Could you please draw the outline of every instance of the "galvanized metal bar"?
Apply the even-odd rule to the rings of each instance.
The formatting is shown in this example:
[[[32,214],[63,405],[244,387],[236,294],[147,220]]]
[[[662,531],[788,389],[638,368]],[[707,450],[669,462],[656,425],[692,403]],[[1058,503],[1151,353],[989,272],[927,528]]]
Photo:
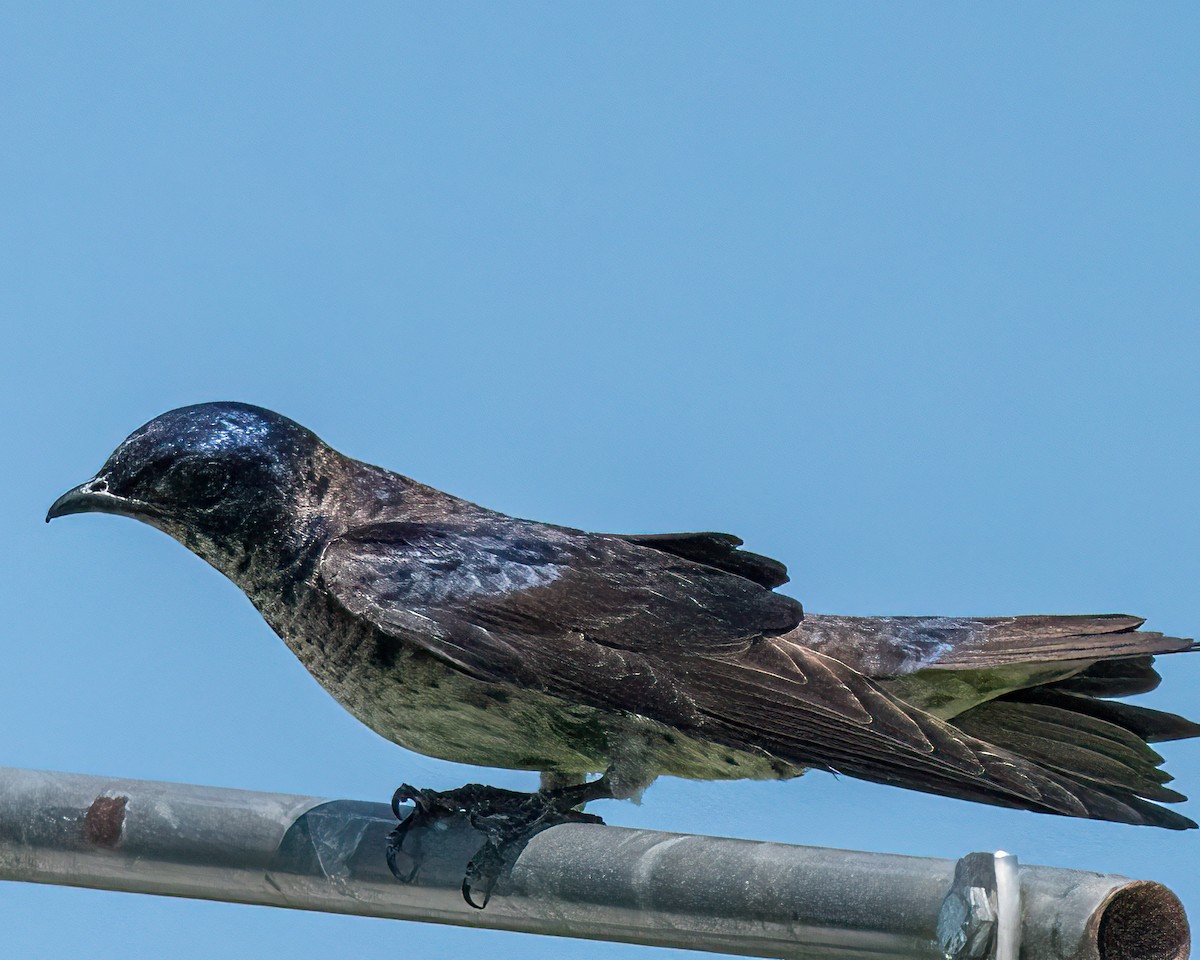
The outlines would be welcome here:
[[[446,823],[410,834],[414,882],[396,882],[384,861],[385,840],[396,821],[385,804],[69,774],[0,768],[0,878],[697,949],[754,956],[830,960],[971,958],[995,948],[996,876],[978,854],[959,862],[577,824],[559,826],[535,836],[484,911],[469,908],[459,892],[464,868],[481,839],[466,823]],[[1189,951],[1188,924],[1178,898],[1158,884],[1093,873],[1023,865],[1015,872],[1022,906],[1019,935],[1021,960],[1185,960]]]
[[[1021,921],[1021,894],[1018,859],[1015,855],[998,850],[994,855],[993,864],[997,907],[995,960],[1018,960],[1020,953]]]

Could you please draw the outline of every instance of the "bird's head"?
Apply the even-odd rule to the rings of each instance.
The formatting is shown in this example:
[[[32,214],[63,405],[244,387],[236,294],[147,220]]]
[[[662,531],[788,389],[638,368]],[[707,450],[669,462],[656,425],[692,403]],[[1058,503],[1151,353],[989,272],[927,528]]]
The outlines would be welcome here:
[[[102,512],[132,517],[162,529],[226,573],[260,549],[293,537],[299,496],[318,482],[320,454],[330,450],[311,432],[287,418],[262,408],[235,402],[215,402],[185,407],[167,412],[139,428],[117,447],[93,478],[61,495],[48,510],[47,521],[73,513]]]

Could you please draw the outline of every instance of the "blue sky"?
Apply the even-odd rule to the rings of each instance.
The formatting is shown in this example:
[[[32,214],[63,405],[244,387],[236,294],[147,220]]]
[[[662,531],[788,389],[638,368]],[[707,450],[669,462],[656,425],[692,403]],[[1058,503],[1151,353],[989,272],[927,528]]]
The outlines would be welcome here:
[[[400,780],[450,788],[481,773],[403,752],[359,725],[322,692],[228,582],[160,533],[119,518],[90,516],[42,525],[50,500],[91,473],[132,428],[172,406],[218,398],[253,401],[300,419],[342,450],[515,515],[610,531],[728,530],[790,566],[792,592],[813,612],[909,614],[1134,612],[1170,634],[1200,633],[1197,402],[1197,11],[1193,4],[988,5],[912,4],[214,4],[10,4],[1,12],[0,301],[4,419],[5,669],[0,674],[1,764],[385,800]],[[1162,879],[1200,912],[1196,836],[1003,811],[815,774],[790,784],[656,784],[642,804],[597,808],[616,824],[943,856],[1002,847],[1034,861]],[[362,957],[491,955],[560,958],[565,944],[514,935],[43,887],[4,888],[2,941],[12,957]],[[1199,714],[1200,656],[1167,661],[1152,705]],[[1163,747],[1183,791],[1200,795],[1200,746]],[[572,954],[618,960],[667,952],[595,943]],[[495,772],[494,783],[528,787],[531,775]]]

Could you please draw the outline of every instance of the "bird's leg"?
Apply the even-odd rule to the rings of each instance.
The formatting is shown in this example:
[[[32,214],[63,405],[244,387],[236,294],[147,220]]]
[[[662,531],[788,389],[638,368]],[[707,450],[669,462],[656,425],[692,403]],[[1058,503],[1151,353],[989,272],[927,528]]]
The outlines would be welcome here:
[[[420,863],[405,875],[397,868],[396,857],[403,849],[405,838],[414,827],[423,826],[443,817],[462,817],[485,836],[485,841],[472,857],[466,868],[462,889],[465,902],[478,909],[485,908],[500,877],[509,870],[531,838],[543,830],[562,823],[603,823],[602,818],[580,811],[579,807],[592,800],[612,798],[613,793],[606,776],[596,780],[525,793],[475,784],[443,792],[426,791],[404,784],[395,793],[392,804],[394,814],[401,820],[400,803],[412,801],[415,807],[388,836],[387,861],[394,876],[403,882],[411,882],[418,872]],[[482,902],[476,902],[473,892],[482,890]]]
[[[457,817],[471,819],[471,810],[478,808],[485,808],[491,805],[518,802],[530,796],[529,794],[478,784],[469,784],[453,790],[437,792],[414,787],[403,783],[394,793],[391,804],[393,814],[401,823],[389,834],[386,855],[389,868],[398,880],[407,883],[413,880],[420,868],[419,856],[415,865],[406,875],[401,873],[396,861],[398,854],[404,851],[404,840],[412,829],[429,826],[439,820]],[[414,809],[406,815],[401,812],[400,804],[411,801]]]
[[[539,791],[547,792],[584,783],[588,780],[585,774],[563,773],[555,771],[542,771],[539,776]]]

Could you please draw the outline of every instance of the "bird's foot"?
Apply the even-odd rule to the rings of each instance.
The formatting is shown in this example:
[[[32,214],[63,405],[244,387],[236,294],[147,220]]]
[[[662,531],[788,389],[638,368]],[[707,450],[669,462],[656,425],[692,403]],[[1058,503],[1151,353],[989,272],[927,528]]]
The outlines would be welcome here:
[[[393,875],[402,882],[412,882],[420,868],[420,861],[405,875],[397,865],[397,857],[403,850],[406,836],[416,827],[428,826],[443,818],[462,818],[487,838],[467,864],[462,886],[463,899],[472,907],[483,909],[487,904],[498,881],[512,866],[531,838],[543,830],[562,823],[604,823],[601,818],[575,809],[589,800],[607,797],[603,779],[565,788],[526,793],[476,784],[442,792],[428,791],[404,784],[393,794],[392,809],[400,823],[388,837],[387,861]],[[415,808],[406,817],[401,813],[400,804],[411,801]],[[482,901],[477,903],[474,894],[481,891]]]

